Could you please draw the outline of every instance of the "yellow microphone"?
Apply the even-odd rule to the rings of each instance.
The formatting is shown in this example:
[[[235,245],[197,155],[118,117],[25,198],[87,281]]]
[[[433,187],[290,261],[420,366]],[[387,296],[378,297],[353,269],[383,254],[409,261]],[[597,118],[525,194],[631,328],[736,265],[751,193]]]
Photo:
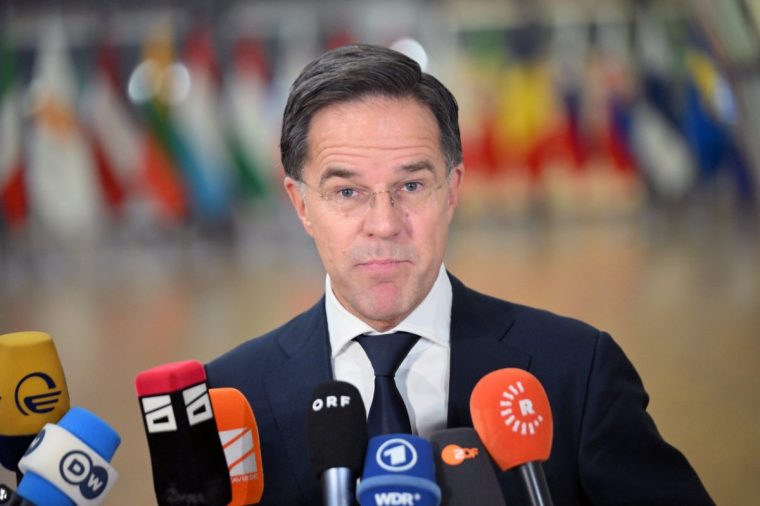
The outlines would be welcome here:
[[[54,343],[48,333],[29,331],[0,335],[0,464],[9,470],[18,472],[17,464],[39,431],[48,423],[57,423],[70,408],[69,396],[63,371]]]

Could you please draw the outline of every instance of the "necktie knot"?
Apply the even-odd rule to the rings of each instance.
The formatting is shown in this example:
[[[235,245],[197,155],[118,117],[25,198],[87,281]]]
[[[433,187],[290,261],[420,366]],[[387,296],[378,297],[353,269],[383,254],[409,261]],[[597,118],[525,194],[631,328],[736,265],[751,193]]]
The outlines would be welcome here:
[[[375,376],[394,377],[396,372],[406,356],[419,338],[419,336],[405,332],[394,332],[396,333],[381,335],[360,335],[356,339],[362,347],[367,355],[374,369]]]

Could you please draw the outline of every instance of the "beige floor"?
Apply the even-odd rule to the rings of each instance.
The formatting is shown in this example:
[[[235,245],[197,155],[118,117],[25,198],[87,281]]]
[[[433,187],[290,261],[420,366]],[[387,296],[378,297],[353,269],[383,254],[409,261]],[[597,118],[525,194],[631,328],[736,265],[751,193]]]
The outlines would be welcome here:
[[[739,505],[757,504],[753,485],[760,474],[760,381],[760,249],[757,238],[733,226],[720,226],[696,219],[665,227],[660,219],[640,219],[612,225],[518,226],[469,229],[461,224],[454,233],[446,265],[474,289],[584,319],[611,332],[636,364],[651,395],[650,410],[665,437],[687,454],[718,504]],[[72,403],[94,410],[117,429],[124,439],[114,462],[122,476],[106,503],[110,505],[154,504],[147,448],[132,380],[138,372],[164,362],[192,358],[205,361],[309,306],[320,295],[324,276],[310,244],[293,226],[286,233],[257,238],[255,226],[244,246],[214,251],[184,243],[146,253],[134,247],[113,248],[96,255],[79,255],[64,260],[53,254],[29,259],[4,259],[0,292],[0,333],[31,329],[48,331],[56,342],[67,375]]]

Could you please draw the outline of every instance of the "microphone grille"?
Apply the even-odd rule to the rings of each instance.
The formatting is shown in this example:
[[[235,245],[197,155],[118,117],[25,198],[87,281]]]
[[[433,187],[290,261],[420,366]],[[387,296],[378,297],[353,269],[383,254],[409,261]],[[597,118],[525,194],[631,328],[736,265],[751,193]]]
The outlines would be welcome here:
[[[365,408],[359,391],[350,383],[339,381],[330,381],[319,385],[314,389],[308,415],[308,430],[309,452],[312,469],[317,476],[328,469],[342,467],[348,468],[358,474],[362,468],[368,440]]]
[[[487,374],[476,385],[471,395],[470,406],[474,428],[496,463],[503,471],[528,462],[545,461],[549,458],[553,435],[553,425],[551,409],[545,390],[536,377],[524,370],[516,368],[505,368]]]

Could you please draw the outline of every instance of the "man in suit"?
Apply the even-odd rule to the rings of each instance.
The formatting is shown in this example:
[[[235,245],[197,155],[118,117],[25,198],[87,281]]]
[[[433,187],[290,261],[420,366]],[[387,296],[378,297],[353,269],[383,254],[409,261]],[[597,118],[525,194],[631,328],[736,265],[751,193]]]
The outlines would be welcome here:
[[[320,485],[308,464],[306,416],[313,387],[334,378],[355,383],[368,407],[374,398],[373,364],[356,337],[401,331],[418,336],[396,373],[395,382],[407,409],[412,432],[425,436],[448,427],[472,427],[468,399],[477,381],[489,372],[506,367],[527,369],[541,381],[550,400],[555,426],[552,453],[544,468],[556,504],[713,504],[696,475],[682,454],[662,440],[646,410],[648,399],[636,371],[610,336],[581,322],[482,295],[470,289],[445,270],[443,263],[449,225],[456,207],[464,173],[456,101],[449,91],[410,59],[389,49],[362,45],[334,49],[307,65],[292,87],[284,114],[281,142],[286,191],[305,230],[312,237],[327,273],[325,295],[315,306],[274,331],[247,342],[206,365],[211,387],[237,387],[249,400],[259,425],[265,482],[263,504],[303,505],[320,503]],[[499,476],[508,504],[521,504],[516,478],[510,471]]]

